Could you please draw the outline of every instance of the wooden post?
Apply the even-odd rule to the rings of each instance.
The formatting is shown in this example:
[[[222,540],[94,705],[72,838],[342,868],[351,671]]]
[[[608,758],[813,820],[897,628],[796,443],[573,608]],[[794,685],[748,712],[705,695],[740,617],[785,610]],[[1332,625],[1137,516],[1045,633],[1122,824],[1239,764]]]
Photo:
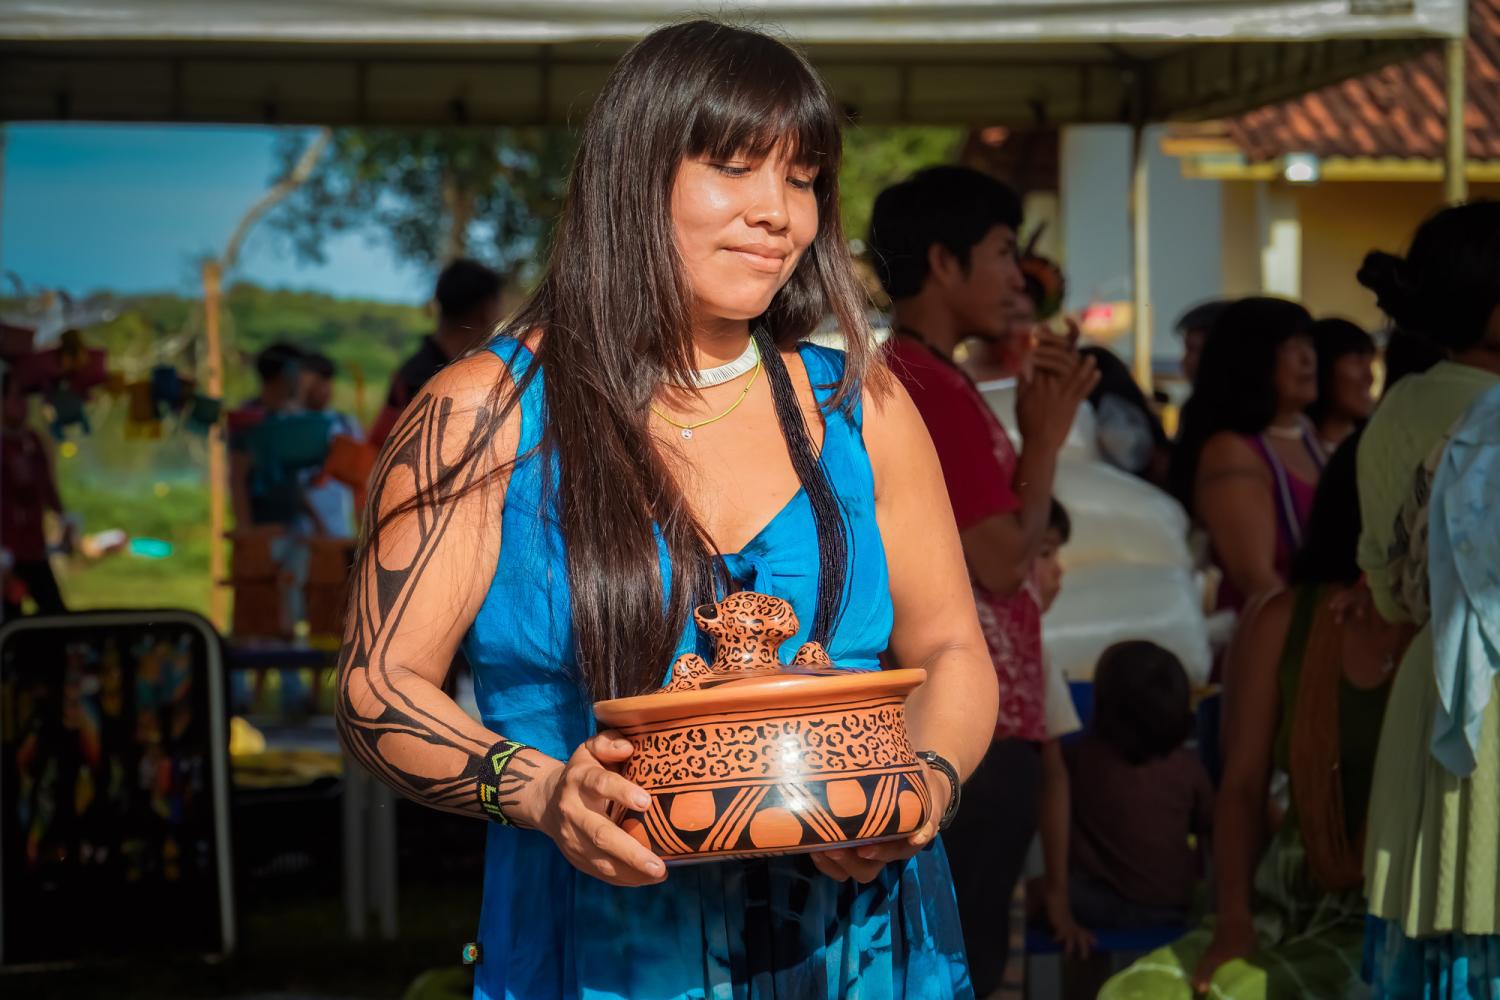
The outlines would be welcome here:
[[[1150,245],[1148,154],[1144,121],[1137,121],[1132,128],[1132,152],[1128,217],[1131,235],[1133,306],[1133,349],[1132,370],[1136,381],[1148,396],[1153,388],[1152,355],[1153,346],[1150,283],[1149,249]]]
[[[1468,200],[1466,135],[1464,121],[1466,98],[1466,38],[1448,39],[1445,50],[1446,86],[1446,146],[1444,184],[1445,203],[1453,204]]]
[[[208,430],[208,471],[211,596],[209,617],[222,634],[229,628],[226,581],[228,576],[225,542],[225,510],[228,474],[226,448],[222,421],[216,421]],[[204,296],[206,348],[204,363],[204,392],[211,397],[223,401],[224,393],[220,328],[221,270],[217,260],[203,263],[202,272]]]

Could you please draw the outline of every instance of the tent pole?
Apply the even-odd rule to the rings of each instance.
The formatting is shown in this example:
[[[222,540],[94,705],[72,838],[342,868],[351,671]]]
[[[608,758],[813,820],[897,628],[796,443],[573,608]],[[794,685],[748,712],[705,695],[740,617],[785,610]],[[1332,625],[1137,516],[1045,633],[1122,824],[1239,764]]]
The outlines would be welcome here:
[[[1132,154],[1128,217],[1131,236],[1133,315],[1133,347],[1132,368],[1135,379],[1149,397],[1153,387],[1152,366],[1152,320],[1150,310],[1148,159],[1144,120],[1138,115],[1132,126]]]
[[[228,629],[227,606],[227,563],[225,549],[225,509],[227,481],[227,458],[222,423],[216,420],[208,429],[209,522],[210,584],[210,619],[222,633]],[[217,261],[208,260],[202,266],[204,294],[206,346],[204,394],[215,399],[223,399],[223,378],[220,315],[221,269]]]
[[[1446,85],[1446,142],[1444,198],[1447,203],[1452,204],[1468,200],[1468,189],[1466,170],[1466,135],[1464,125],[1464,111],[1466,104],[1466,39],[1448,39],[1445,45]]]

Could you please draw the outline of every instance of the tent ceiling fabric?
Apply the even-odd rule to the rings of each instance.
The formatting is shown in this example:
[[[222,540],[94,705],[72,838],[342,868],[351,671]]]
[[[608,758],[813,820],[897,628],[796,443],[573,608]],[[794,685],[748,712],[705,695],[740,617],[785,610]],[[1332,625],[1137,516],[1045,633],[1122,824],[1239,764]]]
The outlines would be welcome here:
[[[633,39],[693,8],[665,0],[561,0],[503,3],[498,0],[127,0],[60,4],[43,0],[0,0],[0,118],[342,124],[576,124],[616,58]],[[1386,64],[1464,33],[1465,0],[1038,0],[1010,3],[974,0],[742,0],[731,8],[736,20],[770,27],[803,45],[844,104],[863,122],[1053,124],[1222,116],[1286,97]]]

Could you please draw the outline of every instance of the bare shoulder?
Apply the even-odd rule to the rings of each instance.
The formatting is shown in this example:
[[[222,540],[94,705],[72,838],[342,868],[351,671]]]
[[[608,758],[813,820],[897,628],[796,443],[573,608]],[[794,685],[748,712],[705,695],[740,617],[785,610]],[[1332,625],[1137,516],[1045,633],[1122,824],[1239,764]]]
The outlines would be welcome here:
[[[910,467],[913,460],[932,452],[933,446],[925,423],[904,385],[885,368],[873,372],[861,391],[864,439],[878,483],[883,470],[892,471]]]
[[[1229,471],[1264,471],[1264,463],[1246,438],[1242,435],[1227,431],[1222,431],[1213,435],[1204,443],[1199,460],[1199,476]]]
[[[516,383],[506,362],[488,350],[461,357],[432,377],[403,411],[386,443],[376,477],[382,479],[396,468],[407,467],[420,477],[463,465],[470,468],[456,470],[460,480],[492,470],[514,458],[519,440],[521,415],[517,402]]]

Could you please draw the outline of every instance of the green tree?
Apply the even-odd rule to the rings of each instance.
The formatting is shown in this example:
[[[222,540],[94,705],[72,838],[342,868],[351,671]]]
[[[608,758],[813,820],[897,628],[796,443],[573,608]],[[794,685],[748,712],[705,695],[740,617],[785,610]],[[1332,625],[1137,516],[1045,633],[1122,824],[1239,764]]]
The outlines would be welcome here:
[[[552,223],[560,209],[577,138],[562,129],[504,127],[430,130],[348,128],[336,130],[314,173],[273,212],[271,225],[289,238],[300,257],[321,262],[326,239],[340,232],[361,232],[385,241],[399,257],[431,268],[462,254],[483,259],[520,284],[534,277]],[[853,241],[866,237],[871,204],[880,190],[922,167],[955,161],[966,134],[960,127],[851,127],[845,131],[840,205],[846,234]],[[305,134],[291,131],[282,142],[282,175],[305,149]]]
[[[887,127],[851,126],[845,130],[842,167],[840,174],[841,213],[846,239],[863,241],[867,236],[871,210],[875,198],[884,188],[905,178],[925,166],[956,162],[966,134],[966,129],[955,127]]]
[[[326,238],[342,232],[361,232],[386,242],[399,257],[431,268],[459,256],[472,256],[488,263],[513,280],[524,281],[532,275],[562,200],[575,141],[572,133],[562,129],[505,127],[432,129],[350,128],[335,130],[329,147],[311,176],[275,210],[271,225],[287,237],[301,258],[322,262]],[[280,147],[283,174],[307,143],[302,132],[288,132]]]

